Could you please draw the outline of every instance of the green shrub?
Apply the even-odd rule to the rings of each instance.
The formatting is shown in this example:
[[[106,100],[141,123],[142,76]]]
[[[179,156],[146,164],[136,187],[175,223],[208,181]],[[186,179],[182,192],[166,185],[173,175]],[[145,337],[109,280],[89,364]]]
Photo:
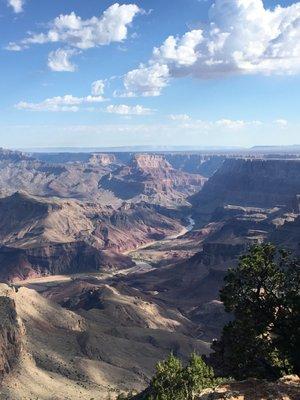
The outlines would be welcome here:
[[[244,379],[248,377],[275,379],[285,374],[292,373],[300,374],[300,270],[298,262],[290,258],[286,252],[277,250],[271,243],[253,246],[247,254],[241,257],[237,267],[228,271],[220,297],[224,304],[226,311],[233,314],[234,320],[225,326],[220,340],[214,343],[213,348],[216,352],[213,356],[217,366],[226,374],[238,379]]]

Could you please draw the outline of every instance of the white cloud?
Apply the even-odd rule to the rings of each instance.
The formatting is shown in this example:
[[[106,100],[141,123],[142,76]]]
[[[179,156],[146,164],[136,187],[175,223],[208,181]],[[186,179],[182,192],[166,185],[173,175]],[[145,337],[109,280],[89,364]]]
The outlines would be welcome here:
[[[70,58],[74,55],[78,53],[78,51],[74,50],[58,49],[58,50],[50,52],[48,59],[48,64],[49,68],[53,71],[62,72],[60,71],[73,72],[76,70],[76,66],[72,63]]]
[[[176,38],[173,36],[169,36],[160,48],[154,48],[153,53],[153,59],[157,62],[162,64],[166,63],[172,65],[173,63],[177,66],[190,66],[194,64],[197,60],[198,56],[196,50],[197,46],[204,40],[202,34],[202,30],[194,30],[184,34],[182,38]]]
[[[97,96],[102,96],[104,93],[105,86],[105,82],[102,80],[98,80],[92,83],[92,91],[91,89],[92,95]]]
[[[9,51],[14,51],[16,52],[21,51],[23,50],[22,46],[19,45],[19,44],[12,42],[10,43],[5,47],[4,48]]]
[[[240,129],[244,127],[245,127],[246,124],[250,124],[242,120],[220,119],[222,120],[220,120],[216,121],[215,124],[217,126],[229,129]]]
[[[202,29],[193,30],[186,33],[181,37],[169,36],[159,48],[154,48],[152,56],[147,66],[143,65],[127,74],[124,79],[124,85],[127,93],[135,95],[159,95],[171,78],[190,75],[202,79],[207,79],[227,76],[235,74],[243,75],[248,74],[294,74],[300,72],[300,1],[286,7],[277,6],[272,10],[265,8],[262,0],[216,0],[210,8],[208,24]],[[157,80],[151,79],[154,67],[156,71],[168,71],[162,76],[157,76],[161,84],[157,84]],[[144,80],[147,84],[143,85]]]
[[[127,73],[124,78],[124,84],[126,91],[121,96],[127,97],[146,96],[144,97],[153,96],[159,96],[163,88],[168,85],[169,75],[169,69],[167,65],[154,64],[147,67],[141,65],[140,68],[133,70]]]
[[[168,116],[170,117],[169,118],[174,121],[188,121],[190,120],[190,116],[186,114],[172,114]]]
[[[20,110],[39,111],[62,112],[76,112],[80,110],[79,106],[85,104],[90,104],[102,102],[103,98],[100,96],[95,96],[77,97],[70,95],[66,95],[64,96],[59,96],[51,98],[46,99],[39,103],[33,103],[22,101],[15,105],[16,108]]]
[[[152,114],[153,110],[144,107],[140,105],[133,106],[123,105],[110,105],[106,108],[106,112],[114,114],[125,115],[147,115]]]
[[[136,4],[126,4],[120,5],[116,3],[105,10],[100,17],[94,17],[85,20],[78,16],[73,12],[68,15],[61,15],[50,22],[50,29],[44,33],[33,33],[18,43],[10,43],[7,48],[12,50],[18,46],[22,48],[26,48],[33,44],[56,43],[62,43],[75,48],[83,50],[109,44],[113,42],[121,42],[127,38],[128,27],[136,16],[141,10]]]
[[[23,6],[25,2],[24,0],[8,0],[8,5],[12,7],[14,12],[17,13],[21,13],[23,10]]]
[[[274,121],[275,124],[282,128],[286,128],[288,125],[288,121],[284,119],[278,119]]]

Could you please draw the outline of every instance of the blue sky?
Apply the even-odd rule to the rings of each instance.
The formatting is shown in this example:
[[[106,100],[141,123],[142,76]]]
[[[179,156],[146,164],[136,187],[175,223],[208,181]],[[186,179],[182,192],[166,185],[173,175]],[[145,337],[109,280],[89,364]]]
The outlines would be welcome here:
[[[247,146],[267,144],[300,144],[299,97],[300,93],[300,3],[295,1],[227,0],[153,0],[116,2],[104,0],[0,0],[0,33],[1,47],[0,76],[1,87],[0,110],[0,146],[15,148],[77,146],[82,147],[144,145]]]

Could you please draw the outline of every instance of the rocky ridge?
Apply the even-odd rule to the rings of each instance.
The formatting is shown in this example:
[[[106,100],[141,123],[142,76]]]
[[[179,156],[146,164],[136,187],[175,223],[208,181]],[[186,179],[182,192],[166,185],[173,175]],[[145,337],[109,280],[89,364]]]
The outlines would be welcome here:
[[[120,253],[181,230],[183,225],[175,218],[168,215],[168,211],[156,206],[144,203],[136,204],[124,204],[116,209],[104,206],[97,203],[31,196],[24,193],[17,193],[9,197],[0,199],[0,261],[0,276],[2,281],[12,281],[42,275],[87,272],[115,269],[131,268],[134,264],[130,258]]]

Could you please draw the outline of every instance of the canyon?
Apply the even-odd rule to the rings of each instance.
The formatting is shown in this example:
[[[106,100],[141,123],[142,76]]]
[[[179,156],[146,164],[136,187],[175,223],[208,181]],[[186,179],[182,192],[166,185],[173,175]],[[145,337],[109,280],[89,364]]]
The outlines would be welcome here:
[[[2,384],[0,399],[15,399],[29,398],[50,399],[115,398],[120,391],[141,390],[147,386],[156,363],[171,352],[185,360],[192,351],[209,356],[211,340],[218,337],[228,318],[219,299],[219,293],[226,272],[252,244],[270,241],[292,252],[295,257],[300,257],[300,162],[298,154],[277,154],[261,148],[252,153],[150,152],[33,153],[29,154],[1,149],[0,154],[0,377]]]

